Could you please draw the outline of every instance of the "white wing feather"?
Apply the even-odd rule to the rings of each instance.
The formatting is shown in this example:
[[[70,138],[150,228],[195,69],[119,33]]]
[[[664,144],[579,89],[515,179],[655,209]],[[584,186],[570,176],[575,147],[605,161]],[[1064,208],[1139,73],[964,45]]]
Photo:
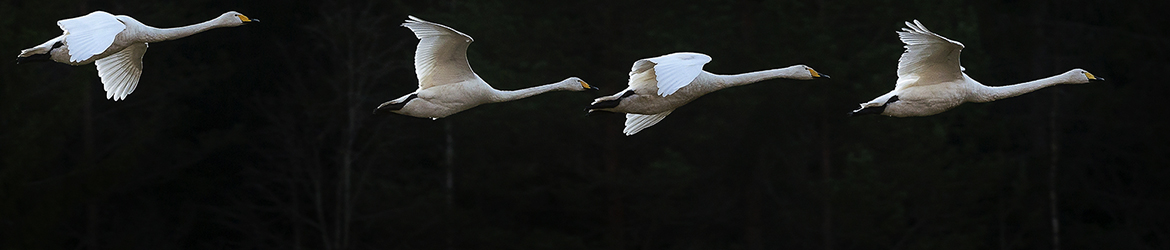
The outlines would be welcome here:
[[[71,62],[77,62],[84,61],[95,55],[102,53],[110,47],[118,33],[122,32],[126,26],[113,15],[102,11],[96,11],[87,15],[79,17],[61,20],[57,22],[60,28],[65,31],[67,35],[64,42],[68,46]]]
[[[626,114],[625,128],[623,129],[623,133],[628,136],[639,132],[646,128],[656,124],[662,120],[674,110],[670,110],[668,111],[652,115],[632,114]]]
[[[439,85],[461,82],[466,80],[479,78],[471,69],[466,56],[467,47],[473,40],[470,36],[443,25],[422,20],[413,16],[407,16],[411,18],[401,25],[410,29],[420,40],[416,49],[414,62],[420,89],[424,89]]]
[[[695,53],[683,52],[681,53],[674,53],[658,57],[643,59],[635,62],[634,66],[631,72],[631,76],[644,72],[649,64],[653,63],[653,67],[658,95],[666,97],[692,82],[702,71],[703,66],[707,63],[711,61],[711,57],[703,54]],[[638,82],[630,81],[631,86],[643,82]]]
[[[657,92],[658,90],[657,82],[655,74],[653,70],[655,64],[646,59],[642,59],[635,62],[629,74],[628,89],[635,90],[639,90],[651,92]]]
[[[960,52],[965,46],[961,43],[944,37],[928,30],[917,19],[911,23],[906,21],[907,28],[897,32],[906,49],[900,58],[897,71],[899,79],[895,89],[900,89],[911,86],[919,86],[954,81],[962,79],[962,68],[959,60]]]
[[[95,62],[102,83],[108,99],[112,99],[116,101],[121,100],[134,91],[140,78],[142,71],[142,58],[148,47],[147,43],[141,43],[129,46],[118,52],[97,60]]]

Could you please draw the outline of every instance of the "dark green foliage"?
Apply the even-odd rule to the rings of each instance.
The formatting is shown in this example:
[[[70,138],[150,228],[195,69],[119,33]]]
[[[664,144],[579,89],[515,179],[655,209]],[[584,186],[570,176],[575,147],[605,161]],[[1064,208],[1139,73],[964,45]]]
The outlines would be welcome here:
[[[711,1],[654,3],[639,1],[193,1],[171,2],[41,0],[0,2],[0,46],[11,55],[61,34],[53,22],[99,10],[128,15],[156,27],[186,26],[234,9],[263,22],[150,45],[140,86],[124,101],[105,100],[94,67],[58,64],[6,64],[0,68],[0,242],[0,249],[747,249],[1052,249],[1048,176],[1054,163],[1062,249],[1164,249],[1170,247],[1170,161],[1164,101],[1170,64],[1167,3],[1142,1]],[[966,45],[962,59],[969,75],[987,85],[1003,85],[1045,77],[1080,67],[1110,81],[1059,86],[992,103],[968,104],[929,118],[845,117],[846,112],[892,88],[902,46],[894,32],[916,18],[932,30]],[[476,72],[499,89],[517,89],[579,76],[602,92],[555,92],[513,102],[485,105],[436,121],[396,115],[369,115],[378,104],[416,89],[412,58],[417,39],[399,23],[409,14],[453,27],[476,38],[467,54]],[[634,60],[680,51],[702,52],[714,57],[705,70],[727,74],[806,64],[834,78],[815,81],[773,80],[713,93],[677,110],[663,122],[629,138],[620,134],[623,115],[604,113],[587,116],[581,111],[593,98],[622,90]],[[454,188],[447,192],[448,155]]]

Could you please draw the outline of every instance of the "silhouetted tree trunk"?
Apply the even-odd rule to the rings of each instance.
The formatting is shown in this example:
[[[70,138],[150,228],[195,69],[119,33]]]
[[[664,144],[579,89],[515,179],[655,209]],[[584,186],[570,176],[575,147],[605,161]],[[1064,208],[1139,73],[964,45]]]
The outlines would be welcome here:
[[[446,227],[446,249],[454,249],[454,227],[453,223],[454,179],[454,157],[455,155],[452,123],[450,119],[444,119],[444,126],[445,136],[446,141],[445,148],[445,164],[446,168],[445,189],[446,212],[447,218]]]
[[[1049,129],[1050,133],[1049,140],[1049,151],[1050,157],[1048,177],[1048,192],[1050,216],[1052,228],[1052,239],[1053,249],[1060,250],[1060,225],[1058,209],[1057,180],[1057,172],[1059,164],[1059,146],[1057,114],[1059,101],[1058,96],[1058,91],[1051,91],[1051,105],[1049,115]]]
[[[820,132],[818,138],[820,150],[820,160],[822,179],[822,188],[824,191],[821,198],[822,219],[821,224],[822,243],[825,250],[833,250],[833,239],[832,229],[833,219],[831,197],[831,175],[832,171],[831,164],[831,154],[830,145],[828,137],[829,129],[828,123],[823,116],[818,121]],[[815,0],[817,11],[815,17],[815,26],[819,29],[823,29],[828,26],[829,15],[833,12],[829,9],[832,4],[825,0]]]
[[[358,208],[371,164],[380,164],[372,160],[377,154],[364,153],[388,142],[371,139],[379,132],[371,129],[369,112],[373,107],[364,99],[373,85],[381,83],[390,72],[404,64],[386,60],[386,55],[399,50],[409,41],[387,41],[386,36],[386,16],[375,11],[374,2],[322,3],[320,21],[304,27],[302,31],[315,43],[287,43],[284,39],[271,42],[285,56],[289,80],[274,90],[282,95],[263,104],[261,113],[275,126],[267,130],[282,141],[258,147],[286,165],[275,169],[258,168],[268,182],[255,185],[266,193],[266,200],[253,201],[242,198],[238,201],[243,207],[281,210],[293,228],[269,236],[259,232],[252,236],[280,242],[279,248],[351,249],[362,236],[354,231],[361,219]],[[246,222],[224,222],[247,232],[248,224],[268,225],[273,223],[242,212],[227,215]],[[325,55],[313,60],[302,60],[298,57],[311,50],[313,55]],[[288,109],[275,109],[271,107],[293,107]]]
[[[770,147],[760,147],[757,154],[758,160],[745,177],[746,181],[744,186],[745,214],[744,230],[747,249],[758,250],[764,249],[763,242],[763,220],[761,202],[762,195],[760,191],[762,187],[762,179],[767,178],[766,169],[771,165],[767,159]]]
[[[822,240],[825,250],[833,250],[833,238],[832,229],[833,219],[831,197],[831,175],[832,171],[831,164],[831,150],[828,138],[828,126],[826,121],[822,117],[821,124],[821,132],[819,137],[821,153],[821,171],[824,191],[826,190],[822,197],[822,210],[823,218],[821,227],[822,233]]]
[[[1060,250],[1060,234],[1059,217],[1057,207],[1058,203],[1056,191],[1057,152],[1056,125],[1056,113],[1057,105],[1056,92],[1052,90],[1051,103],[1047,118],[1047,127],[1038,131],[1048,131],[1048,137],[1047,150],[1049,154],[1048,183],[1048,199],[1051,228],[1051,237],[1052,249]],[[1044,22],[1048,14],[1049,3],[1045,1],[1035,1],[1032,8],[1031,23],[1033,28],[1034,44],[1032,63],[1032,75],[1044,75],[1051,74],[1051,54],[1049,50],[1049,42]]]
[[[82,107],[83,123],[83,153],[81,169],[94,169],[96,160],[95,149],[95,145],[93,100],[91,92],[95,81],[91,80],[83,84],[85,86],[82,95],[83,109]],[[100,249],[97,241],[98,207],[96,203],[99,202],[96,198],[90,198],[86,207],[86,220],[85,234],[82,240],[82,245],[89,249]],[[79,13],[89,13],[87,1],[79,1]],[[96,84],[101,84],[99,79]]]
[[[761,205],[759,199],[760,194],[754,180],[748,182],[747,189],[745,192],[746,212],[744,217],[745,221],[745,240],[748,249],[755,250],[764,250],[762,236],[762,216]]]
[[[85,84],[85,88],[83,100],[83,155],[81,169],[90,170],[95,168],[96,156],[95,158],[94,132],[92,96],[91,92],[92,84]],[[101,201],[96,197],[89,197],[86,206],[86,219],[85,234],[82,240],[82,244],[87,249],[100,249],[97,241],[98,223],[99,223],[98,212],[99,208],[97,203]]]
[[[350,249],[355,210],[354,203],[359,193],[355,186],[365,177],[366,171],[356,172],[358,157],[371,143],[363,143],[359,149],[358,142],[362,125],[369,116],[370,107],[366,106],[363,97],[371,85],[377,83],[380,78],[390,72],[394,65],[380,60],[386,54],[398,47],[381,39],[385,31],[375,24],[382,24],[385,17],[380,14],[370,12],[372,3],[355,3],[349,2],[336,7],[344,14],[324,13],[327,17],[321,30],[315,30],[328,39],[341,56],[340,81],[332,82],[343,106],[346,118],[341,131],[342,141],[339,147],[341,159],[336,185],[333,237],[334,249]]]
[[[609,205],[607,209],[608,235],[611,244],[611,249],[618,250],[624,249],[624,206],[620,188],[617,186],[619,177],[617,171],[620,167],[621,153],[619,140],[621,139],[618,133],[605,133],[606,152],[603,156],[604,160],[606,184],[609,195],[608,197]],[[620,129],[613,129],[614,125],[610,123],[604,123],[605,128],[604,131],[620,131]]]

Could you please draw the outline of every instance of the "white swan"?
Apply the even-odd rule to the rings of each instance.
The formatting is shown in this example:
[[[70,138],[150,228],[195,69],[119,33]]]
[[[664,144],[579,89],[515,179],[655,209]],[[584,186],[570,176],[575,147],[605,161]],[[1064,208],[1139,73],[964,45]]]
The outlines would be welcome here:
[[[796,65],[788,67],[733,75],[719,75],[703,71],[702,67],[712,59],[703,53],[679,52],[652,58],[641,59],[635,62],[629,75],[628,88],[614,95],[597,98],[587,109],[588,112],[603,111],[627,113],[623,134],[632,135],[659,122],[677,108],[711,92],[725,88],[749,84],[765,80],[779,78],[806,80],[830,77],[819,73],[806,65]]]
[[[914,19],[913,23],[906,22],[907,28],[897,32],[906,49],[899,60],[897,73],[898,79],[894,90],[866,103],[861,103],[861,108],[853,111],[851,115],[879,114],[896,117],[925,116],[937,114],[955,107],[965,102],[987,102],[1016,96],[1050,86],[1061,84],[1078,84],[1105,80],[1081,69],[1076,69],[1051,77],[1013,85],[989,87],[977,82],[964,73],[965,69],[960,66],[959,55],[964,46],[959,42],[945,38],[928,30],[918,21]]]
[[[174,28],[157,28],[145,25],[131,17],[123,15],[116,16],[102,11],[96,11],[84,16],[57,21],[64,34],[35,47],[23,50],[18,56],[17,63],[33,61],[54,61],[71,65],[95,64],[108,99],[121,100],[134,91],[142,71],[142,57],[146,51],[149,43],[177,39],[214,28],[239,26],[251,22],[259,22],[234,11],[227,12],[214,19],[197,24]]]
[[[512,101],[551,91],[561,90],[580,91],[596,89],[577,77],[571,77],[556,83],[510,91],[498,90],[492,87],[473,72],[467,60],[466,53],[468,46],[473,40],[470,36],[443,25],[422,20],[413,16],[407,16],[411,19],[401,25],[410,29],[420,40],[415,53],[414,64],[420,87],[414,92],[393,100],[385,102],[377,107],[373,112],[386,111],[416,117],[438,119],[487,103]]]

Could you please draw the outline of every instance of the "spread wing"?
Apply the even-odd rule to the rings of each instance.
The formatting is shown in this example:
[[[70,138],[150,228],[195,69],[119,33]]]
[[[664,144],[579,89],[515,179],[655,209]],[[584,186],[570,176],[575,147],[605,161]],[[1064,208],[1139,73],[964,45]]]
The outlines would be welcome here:
[[[420,89],[424,89],[439,85],[454,83],[478,78],[471,69],[466,56],[467,47],[473,40],[470,36],[443,25],[422,20],[413,16],[409,16],[410,19],[405,21],[402,26],[409,28],[420,40],[415,53],[414,63]]]
[[[959,58],[960,52],[964,47],[962,43],[946,38],[930,31],[918,21],[914,19],[913,23],[905,22],[908,27],[898,32],[901,41],[905,44],[906,51],[900,56],[897,72],[899,79],[895,89],[900,89],[911,86],[919,86],[954,81],[962,79],[962,69]]]
[[[147,43],[141,43],[129,46],[118,52],[97,60],[95,62],[102,83],[108,99],[121,100],[134,91],[140,78],[142,71],[142,58],[148,47]]]
[[[635,134],[645,129],[658,123],[674,110],[670,110],[660,113],[651,115],[633,114],[626,114],[625,128],[623,129],[623,133],[628,136]]]
[[[71,62],[77,62],[84,61],[95,55],[102,53],[110,47],[118,33],[122,32],[126,26],[113,15],[102,11],[96,11],[84,16],[61,20],[57,22],[60,28],[65,31],[66,35],[64,43],[68,46]]]
[[[702,67],[712,59],[708,56],[703,54],[686,52],[680,52],[652,58],[642,59],[635,62],[630,73],[630,79],[629,86],[636,88],[648,88],[652,87],[657,89],[656,93],[661,96],[667,96],[674,93],[678,90],[692,82],[702,71]],[[654,78],[650,78],[646,73],[653,73]]]

